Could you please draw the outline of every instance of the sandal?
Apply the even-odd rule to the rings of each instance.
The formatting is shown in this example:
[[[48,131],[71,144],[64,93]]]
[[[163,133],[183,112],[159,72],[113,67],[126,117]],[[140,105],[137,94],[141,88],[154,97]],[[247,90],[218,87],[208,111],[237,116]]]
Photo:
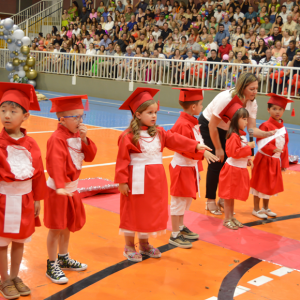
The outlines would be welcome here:
[[[130,251],[126,246],[124,249],[123,255],[130,261],[137,262],[141,262],[142,260],[142,255],[139,253],[135,251]]]
[[[235,218],[232,218],[233,223],[239,227],[239,228],[243,228],[244,226],[242,223]]]
[[[229,221],[225,221],[223,224],[223,226],[227,227],[228,229],[237,230],[239,227],[231,220],[227,220]]]
[[[152,258],[159,258],[161,257],[161,253],[158,248],[154,248],[152,245],[148,244],[147,245],[146,247],[141,246],[141,243],[140,246],[142,249],[139,250],[140,254],[146,255]]]
[[[215,215],[222,215],[222,212],[217,208],[216,210],[212,210],[208,209],[208,207],[209,203],[213,203],[214,202],[206,202],[206,206],[205,210],[206,210]]]
[[[219,211],[223,211],[222,210],[224,211],[224,201],[226,201],[222,198],[219,198],[218,202],[217,203],[218,208],[219,206]],[[235,212],[232,213],[235,215]]]

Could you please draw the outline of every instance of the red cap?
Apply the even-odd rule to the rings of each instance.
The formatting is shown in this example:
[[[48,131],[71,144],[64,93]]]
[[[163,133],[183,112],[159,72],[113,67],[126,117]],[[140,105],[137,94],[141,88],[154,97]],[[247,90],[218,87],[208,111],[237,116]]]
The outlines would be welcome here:
[[[219,113],[219,117],[226,123],[232,119],[237,110],[243,107],[243,104],[237,95],[227,104],[227,106]]]
[[[203,100],[203,92],[201,91],[210,90],[214,90],[212,89],[205,89],[187,88],[171,88],[180,90],[179,101],[185,102],[192,101],[196,101]]]
[[[22,106],[27,112],[30,110],[40,111],[40,108],[36,94],[33,86],[29,84],[15,83],[0,82],[0,106],[3,102],[10,101],[14,102]]]
[[[268,102],[268,103],[276,105],[282,107],[283,109],[287,109],[286,108],[287,103],[295,102],[292,100],[288,99],[285,97],[278,95],[274,93],[270,93],[266,95],[271,97]]]
[[[134,114],[140,105],[149,100],[153,100],[153,98],[157,93],[160,89],[138,87],[129,97],[119,108],[121,110],[131,110],[132,114]]]
[[[50,99],[52,102],[52,106],[50,112],[60,112],[73,110],[77,109],[81,109],[88,110],[88,96],[86,95],[72,95],[74,96],[59,97]],[[87,100],[84,108],[84,105],[83,107],[82,99],[86,99]]]

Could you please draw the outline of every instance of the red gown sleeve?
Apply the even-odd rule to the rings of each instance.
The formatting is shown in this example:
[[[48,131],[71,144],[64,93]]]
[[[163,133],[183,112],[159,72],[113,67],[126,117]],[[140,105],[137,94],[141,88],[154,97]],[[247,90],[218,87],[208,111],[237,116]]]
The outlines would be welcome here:
[[[288,168],[289,166],[289,159],[288,146],[289,138],[288,133],[286,130],[285,141],[285,147],[284,145],[283,152],[281,154],[281,167],[284,168]]]
[[[33,195],[34,201],[39,201],[43,199],[47,190],[45,174],[43,165],[42,158],[40,157],[38,162],[38,166],[37,168],[38,170],[36,175],[33,179],[32,181],[32,185]]]
[[[84,161],[88,162],[92,162],[93,161],[95,157],[97,152],[97,148],[93,141],[91,139],[87,138],[88,144],[87,146],[83,141],[82,144],[82,152],[83,152],[85,156]]]
[[[273,151],[277,148],[275,143],[275,139],[274,139],[262,148],[261,151],[267,154],[268,155],[272,156],[274,153]],[[260,125],[259,128],[260,129],[264,131],[270,131],[270,130],[266,124],[264,123]],[[257,138],[257,143],[261,140],[262,140],[261,138]]]
[[[201,150],[194,153],[192,153],[185,151],[177,151],[177,152],[185,157],[196,160],[203,160],[204,158],[204,151],[206,150]],[[195,141],[195,139],[194,134],[192,130],[186,126],[178,126],[176,129],[176,133],[177,133],[183,136],[193,140]],[[172,129],[170,131],[173,133],[175,133]]]
[[[58,189],[63,188],[65,188],[65,182],[67,182],[66,165],[67,157],[68,153],[67,152],[67,147],[66,143],[62,140],[57,138],[48,140],[47,149],[47,161],[46,165],[47,167],[47,171],[50,177],[54,180],[56,188]]]
[[[248,146],[242,147],[240,138],[237,134],[233,133],[232,133],[230,137],[226,142],[226,153],[228,157],[236,158],[237,159],[241,158],[245,158],[252,155],[250,154],[252,154],[250,146]]]

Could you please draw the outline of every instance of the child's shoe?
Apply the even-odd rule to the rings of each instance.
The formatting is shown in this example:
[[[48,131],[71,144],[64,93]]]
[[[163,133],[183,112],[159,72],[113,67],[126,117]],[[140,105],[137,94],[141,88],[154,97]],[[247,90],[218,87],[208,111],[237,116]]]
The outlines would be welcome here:
[[[253,208],[252,214],[257,217],[262,219],[266,219],[269,217],[264,213],[263,209],[258,211],[255,211]]]
[[[88,266],[70,258],[68,253],[64,255],[62,255],[58,254],[58,263],[60,266],[61,270],[78,271],[82,271],[86,270]]]
[[[223,226],[227,227],[228,229],[237,230],[239,227],[232,221],[234,220],[226,220],[228,221],[224,221]]]
[[[243,228],[244,226],[242,223],[235,218],[232,218],[232,220],[236,226],[237,225],[239,228]]]
[[[53,282],[59,284],[64,284],[68,282],[68,278],[66,277],[64,273],[61,269],[59,265],[57,260],[55,261],[50,261],[48,258],[47,263],[47,267],[46,276]]]
[[[3,282],[0,282],[0,294],[6,299],[16,299],[20,297],[20,294],[15,286],[13,281],[9,280],[7,280]]]
[[[31,291],[28,286],[26,286],[23,282],[21,278],[17,277],[13,279],[12,280],[16,288],[21,296],[26,296],[31,294]]]
[[[271,217],[276,217],[277,215],[277,214],[271,211],[272,210],[268,208],[267,210],[263,208],[260,210],[265,214]]]
[[[148,243],[145,245],[141,245],[140,243],[140,251],[139,249],[140,254],[143,254],[148,256],[152,258],[160,258],[161,256],[161,251],[160,253],[159,249],[155,248],[151,245],[148,244]]]
[[[179,233],[177,236],[177,237],[174,238],[172,234],[171,235],[169,241],[169,243],[180,248],[182,248],[187,249],[192,247],[192,243],[185,238],[184,237],[183,235]]]
[[[134,251],[131,250],[125,246],[123,254],[129,261],[136,262],[141,262],[142,260],[142,255],[134,250]]]
[[[185,226],[184,227],[180,232],[180,234],[182,234],[185,239],[192,239],[192,240],[200,238],[199,237],[199,235],[198,234],[193,232],[190,230]]]

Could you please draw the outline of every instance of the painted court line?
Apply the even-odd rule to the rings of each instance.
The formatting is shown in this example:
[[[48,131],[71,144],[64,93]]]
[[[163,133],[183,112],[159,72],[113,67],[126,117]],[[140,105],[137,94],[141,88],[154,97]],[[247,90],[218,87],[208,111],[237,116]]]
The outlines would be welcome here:
[[[273,280],[273,279],[266,276],[261,276],[248,282],[250,284],[256,286],[260,286],[264,284]]]
[[[234,297],[238,296],[245,293],[245,292],[250,291],[250,289],[242,286],[237,286],[234,293]]]
[[[212,297],[211,297],[207,299],[204,300],[218,300],[218,298],[214,296]]]
[[[283,268],[280,268],[272,272],[270,272],[270,274],[275,275],[279,277],[281,277],[287,274],[292,272],[294,270],[286,267],[281,267]]]

